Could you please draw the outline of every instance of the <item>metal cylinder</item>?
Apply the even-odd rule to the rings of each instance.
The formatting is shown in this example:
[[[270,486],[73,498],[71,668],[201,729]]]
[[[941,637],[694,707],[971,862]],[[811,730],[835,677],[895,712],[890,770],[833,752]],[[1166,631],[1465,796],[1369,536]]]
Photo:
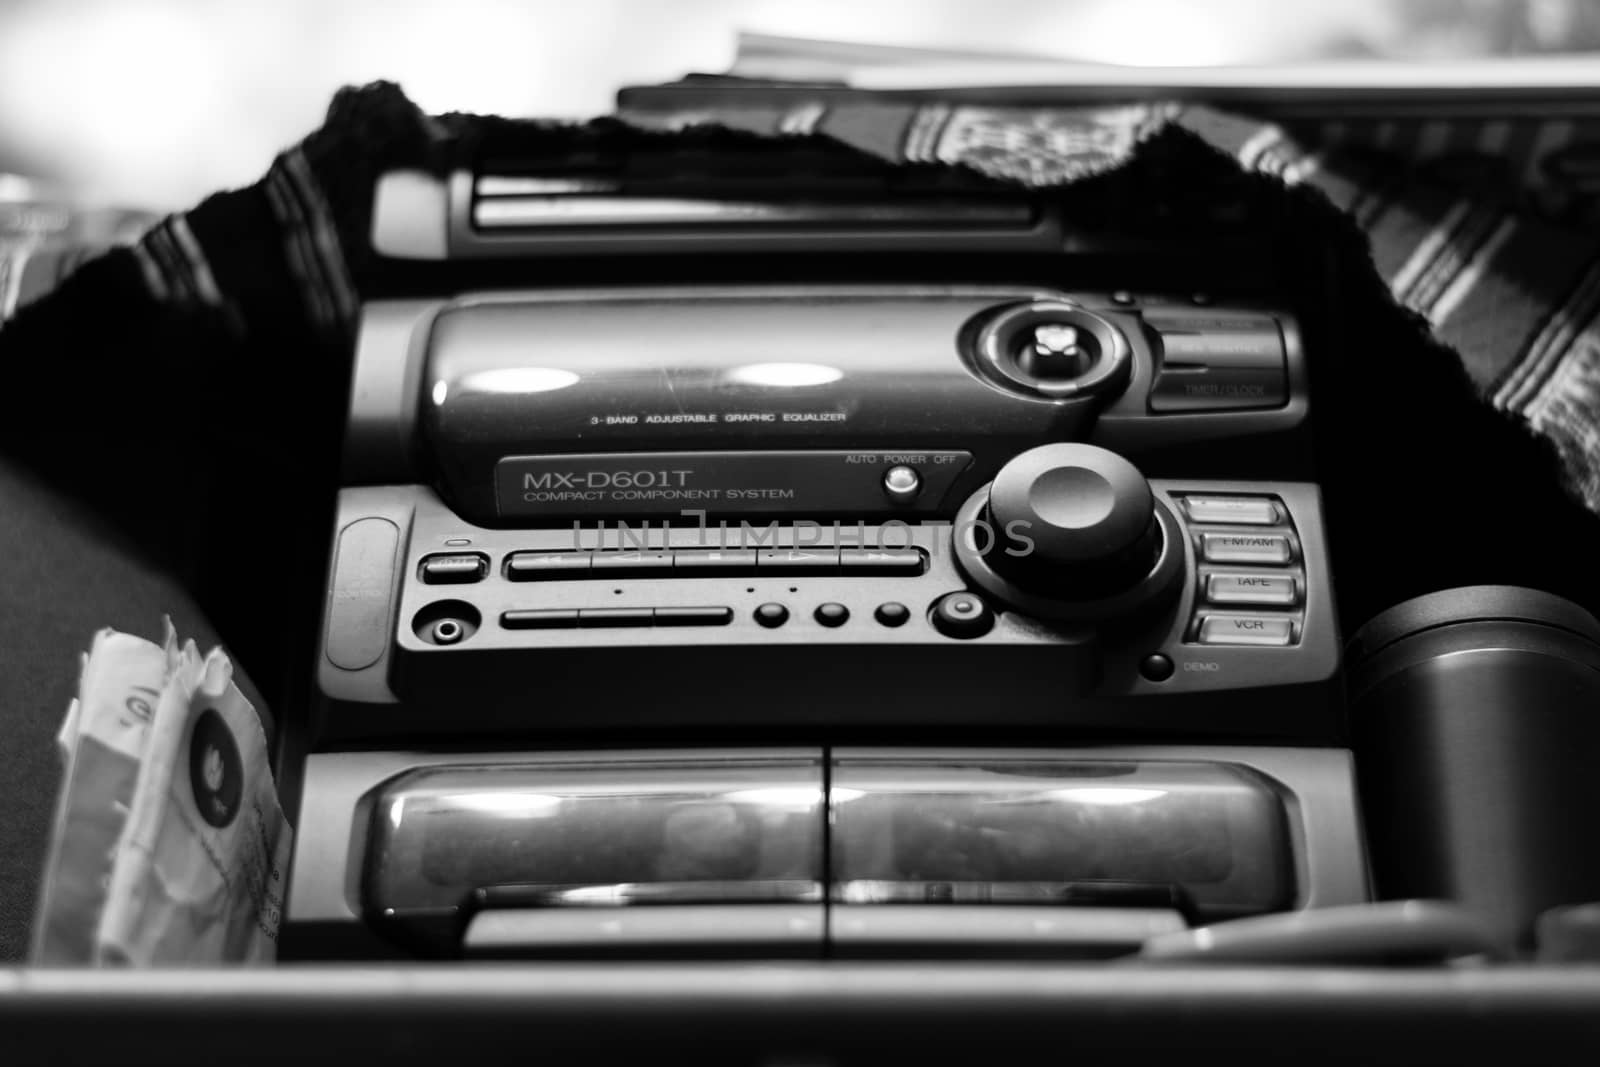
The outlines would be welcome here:
[[[1527,946],[1538,914],[1554,906],[1600,900],[1600,848],[1595,847],[1595,822],[1600,816],[1600,623],[1576,605],[1550,594],[1509,586],[1475,586],[1410,599],[1378,616],[1356,633],[1348,650],[1351,725],[1377,895],[1382,899],[1436,898],[1456,901],[1478,912],[1507,943]]]

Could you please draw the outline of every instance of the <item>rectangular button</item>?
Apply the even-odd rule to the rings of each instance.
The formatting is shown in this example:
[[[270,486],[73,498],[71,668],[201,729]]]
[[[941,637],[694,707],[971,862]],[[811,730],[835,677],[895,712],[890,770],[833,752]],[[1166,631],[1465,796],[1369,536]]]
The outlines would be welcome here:
[[[809,574],[834,573],[838,572],[840,550],[836,548],[797,548],[793,549],[763,549],[758,551],[758,571],[767,574]]]
[[[1295,578],[1293,574],[1270,574],[1214,573],[1208,576],[1206,584],[1206,598],[1213,604],[1249,604],[1269,606],[1294,606],[1298,599]]]
[[[1284,361],[1284,346],[1276,328],[1269,323],[1265,330],[1198,330],[1194,332],[1160,331],[1163,366],[1180,365],[1195,365],[1213,368],[1243,368],[1282,369]]]
[[[615,550],[610,551],[602,550],[593,553],[592,571],[595,578],[611,578],[665,576],[673,567],[674,561],[672,553],[661,551]]]
[[[1242,410],[1282,407],[1289,399],[1285,372],[1279,368],[1228,367],[1168,367],[1157,373],[1149,395],[1150,409],[1158,413]]]
[[[586,577],[591,565],[591,553],[582,551],[560,552],[516,552],[506,558],[506,577],[513,581],[577,579]]]
[[[1203,618],[1199,633],[1199,640],[1201,644],[1231,645],[1287,646],[1292,642],[1292,619],[1281,616],[1234,615],[1208,615]]]
[[[1196,522],[1209,523],[1228,523],[1246,525],[1273,525],[1280,521],[1280,514],[1276,502],[1269,498],[1259,497],[1208,496],[1190,495],[1183,498],[1190,519]]]
[[[1292,549],[1288,536],[1281,534],[1207,533],[1201,535],[1202,559],[1208,563],[1285,564],[1292,561]]]
[[[740,576],[752,574],[757,569],[757,551],[753,549],[678,549],[673,552],[674,574],[688,576]]]
[[[488,560],[486,556],[476,553],[462,553],[464,554],[434,555],[424,558],[421,565],[421,577],[425,584],[463,584],[477,582],[487,574]]]
[[[650,626],[654,624],[654,614],[651,608],[598,608],[594,609],[581,609],[578,613],[578,626],[585,628],[605,628]]]
[[[852,575],[917,575],[922,573],[925,567],[924,555],[920,550],[913,548],[883,549],[859,548],[843,548],[838,551],[841,572]]]
[[[536,629],[577,627],[579,620],[579,611],[570,609],[539,609],[537,610],[515,610],[503,612],[500,619],[502,627],[508,629]]]
[[[820,904],[764,904],[753,906],[690,905],[630,907],[569,907],[490,909],[475,913],[462,936],[462,952],[467,957],[566,957],[600,953],[610,957],[704,957],[821,956],[824,939],[824,906]]]
[[[654,624],[660,626],[728,625],[732,622],[734,614],[732,608],[724,606],[678,607],[654,609]]]
[[[1277,321],[1269,315],[1257,312],[1220,310],[1207,310],[1149,308],[1142,312],[1143,322],[1161,334],[1277,334],[1279,330]]]

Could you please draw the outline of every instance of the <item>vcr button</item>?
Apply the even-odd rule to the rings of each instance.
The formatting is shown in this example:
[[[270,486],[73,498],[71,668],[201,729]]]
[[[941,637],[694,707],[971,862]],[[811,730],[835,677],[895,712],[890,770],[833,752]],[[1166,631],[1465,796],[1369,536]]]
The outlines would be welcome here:
[[[1290,563],[1293,557],[1292,547],[1288,537],[1282,534],[1245,534],[1208,532],[1201,535],[1201,553],[1203,561],[1215,563],[1258,564],[1272,565]]]
[[[1183,498],[1188,517],[1193,521],[1203,523],[1254,525],[1274,525],[1280,521],[1278,507],[1272,499],[1261,497],[1243,497],[1190,495]]]
[[[425,584],[464,584],[478,582],[487,574],[488,558],[479,553],[461,553],[463,554],[433,555],[424,558],[421,564],[421,578]]]
[[[1245,604],[1269,606],[1294,606],[1298,600],[1295,578],[1292,574],[1212,573],[1206,578],[1206,600],[1218,604]]]
[[[508,556],[506,562],[506,577],[513,581],[582,579],[590,569],[592,556],[589,552],[572,551],[568,552],[517,552]]]
[[[1207,615],[1202,620],[1199,632],[1199,642],[1203,644],[1222,645],[1288,646],[1293,640],[1292,619],[1281,616],[1268,616],[1232,614],[1228,615]]]

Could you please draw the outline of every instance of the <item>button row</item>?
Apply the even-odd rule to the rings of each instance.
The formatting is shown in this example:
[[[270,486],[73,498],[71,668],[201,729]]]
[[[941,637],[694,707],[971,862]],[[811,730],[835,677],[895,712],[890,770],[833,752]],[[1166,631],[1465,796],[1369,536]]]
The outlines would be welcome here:
[[[503,612],[500,618],[501,626],[507,629],[599,628],[672,626],[727,625],[733,621],[733,608],[722,606],[707,607],[554,609],[514,610]]]
[[[806,575],[905,576],[922,574],[927,560],[921,549],[818,548],[707,549],[516,552],[506,557],[506,578],[517,581],[683,576],[732,577]]]
[[[707,607],[554,609],[514,610],[503,612],[500,618],[502,627],[509,629],[615,628],[667,626],[727,625],[733,621],[734,611],[730,607],[706,606]],[[784,625],[790,618],[789,609],[778,602],[761,604],[753,613],[754,619],[764,628],[774,628]],[[905,624],[910,618],[910,610],[903,604],[888,601],[875,609],[874,618],[883,626],[895,628]],[[812,616],[821,625],[831,628],[842,626],[850,619],[850,613],[846,605],[830,602],[818,606]]]
[[[931,605],[929,617],[935,628],[946,636],[965,639],[982,636],[992,628],[995,622],[995,614],[982,599],[971,593],[962,591],[943,595]],[[897,628],[906,624],[911,618],[911,611],[904,603],[886,601],[874,610],[874,619],[884,627]],[[789,609],[781,603],[769,602],[758,606],[753,613],[754,620],[764,628],[772,629],[783,626],[790,618]],[[851,616],[846,605],[831,602],[819,605],[812,614],[815,621],[824,627],[833,628],[844,625]]]
[[[1296,642],[1295,614],[1266,612],[1210,611],[1209,606],[1234,609],[1251,607],[1293,609],[1302,604],[1303,590],[1296,542],[1287,527],[1291,519],[1279,499],[1265,495],[1188,494],[1181,497],[1185,513],[1196,527],[1198,558],[1206,566],[1200,573],[1199,599],[1193,639],[1204,645],[1287,646]],[[1210,525],[1233,528],[1204,528]]]
[[[791,618],[788,608],[781,603],[769,602],[758,606],[753,613],[754,620],[764,628],[773,629],[784,625]],[[910,619],[910,611],[905,605],[897,602],[886,602],[875,608],[874,617],[883,627],[896,628],[903,625]],[[834,602],[820,604],[812,614],[817,623],[829,628],[840,627],[850,619],[849,609],[845,605]]]

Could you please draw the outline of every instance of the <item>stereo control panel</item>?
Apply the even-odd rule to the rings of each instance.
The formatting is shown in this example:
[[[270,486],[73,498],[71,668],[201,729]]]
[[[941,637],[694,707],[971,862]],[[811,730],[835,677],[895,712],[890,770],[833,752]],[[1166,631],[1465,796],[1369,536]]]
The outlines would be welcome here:
[[[343,738],[679,725],[755,727],[1014,724],[1064,730],[1334,740],[1340,735],[1332,698],[1337,638],[1316,488],[1296,483],[1156,482],[1150,484],[1162,542],[1144,580],[1093,600],[1062,601],[1044,564],[1044,582],[1015,569],[997,579],[983,567],[984,523],[793,523],[729,521],[576,526],[568,529],[498,530],[466,524],[424,486],[344,490],[319,676],[328,705],[322,732]]]

